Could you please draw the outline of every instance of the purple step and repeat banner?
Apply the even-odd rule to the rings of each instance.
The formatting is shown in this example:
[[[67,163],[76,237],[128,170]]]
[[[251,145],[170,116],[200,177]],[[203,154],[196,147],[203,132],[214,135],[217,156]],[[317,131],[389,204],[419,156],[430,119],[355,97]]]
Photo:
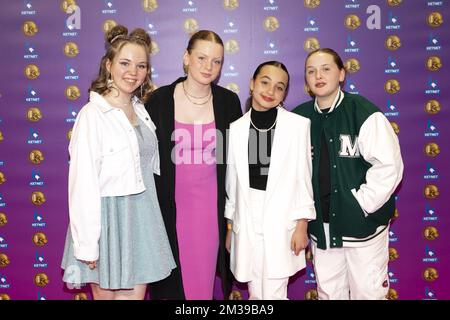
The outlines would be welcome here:
[[[345,91],[362,94],[377,104],[391,122],[399,137],[405,165],[404,179],[397,193],[397,213],[390,230],[389,299],[450,299],[450,256],[448,246],[450,239],[450,206],[445,199],[449,194],[449,180],[444,166],[449,160],[449,128],[444,124],[449,114],[448,66],[450,62],[449,1],[405,0],[144,0],[65,0],[17,0],[0,2],[0,19],[2,23],[0,58],[0,244],[0,299],[91,299],[88,290],[80,291],[70,290],[62,283],[60,266],[68,220],[67,191],[68,154],[67,149],[71,130],[77,114],[88,98],[87,89],[98,71],[98,65],[104,50],[104,32],[117,23],[125,24],[129,29],[140,27],[146,29],[153,39],[152,69],[154,82],[159,86],[168,84],[182,74],[182,56],[190,34],[200,29],[213,29],[223,38],[225,45],[225,59],[219,84],[237,92],[243,105],[248,96],[249,81],[257,64],[267,60],[280,60],[286,64],[291,74],[291,88],[286,102],[289,110],[310,98],[304,92],[303,70],[305,57],[310,50],[320,47],[332,47],[340,53],[348,70]],[[314,272],[310,261],[305,269],[292,278],[289,289],[289,299],[317,299]],[[235,284],[244,299],[248,296],[244,285]],[[217,277],[215,297],[222,300]]]

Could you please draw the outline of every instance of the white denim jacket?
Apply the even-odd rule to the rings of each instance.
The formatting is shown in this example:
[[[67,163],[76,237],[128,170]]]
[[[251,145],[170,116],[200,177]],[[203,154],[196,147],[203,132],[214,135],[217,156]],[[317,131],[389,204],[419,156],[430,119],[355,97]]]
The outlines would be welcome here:
[[[99,242],[101,227],[101,197],[130,195],[146,191],[142,178],[138,140],[134,130],[122,109],[112,107],[100,94],[90,91],[90,101],[80,111],[75,121],[69,146],[70,160],[68,190],[70,224],[75,256],[78,260],[93,261],[98,260],[99,250],[98,240]],[[135,96],[132,101],[135,113],[149,128],[155,134],[156,127],[140,101]],[[156,149],[153,160],[153,172],[159,175],[159,153]]]

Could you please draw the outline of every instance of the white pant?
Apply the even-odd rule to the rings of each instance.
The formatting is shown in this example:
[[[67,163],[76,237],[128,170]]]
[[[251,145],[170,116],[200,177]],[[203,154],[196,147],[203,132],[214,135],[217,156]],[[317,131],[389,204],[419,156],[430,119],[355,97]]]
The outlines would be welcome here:
[[[264,202],[265,191],[250,189],[251,209],[252,220],[255,233],[255,245],[252,253],[253,257],[252,262],[252,280],[248,282],[249,298],[251,300],[287,300],[287,288],[289,278],[271,279],[267,278],[266,273],[266,264],[271,262],[265,259],[264,249],[263,220],[262,210]]]
[[[318,248],[314,241],[311,241],[316,280],[319,299],[324,300],[384,300],[387,294],[389,287],[388,270],[389,254],[388,250],[389,238],[389,232],[382,232],[376,241],[367,246],[359,247],[328,248],[324,250]],[[329,245],[329,224],[324,224],[326,240]]]

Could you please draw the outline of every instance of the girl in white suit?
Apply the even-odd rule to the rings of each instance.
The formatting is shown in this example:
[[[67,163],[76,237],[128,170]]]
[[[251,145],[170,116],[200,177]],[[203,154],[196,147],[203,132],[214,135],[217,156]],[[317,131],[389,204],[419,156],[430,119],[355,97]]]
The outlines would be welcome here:
[[[289,75],[285,65],[276,61],[267,61],[258,66],[250,82],[251,104],[248,112],[230,125],[228,161],[226,183],[227,198],[225,216],[229,220],[227,239],[227,247],[230,252],[230,262],[231,270],[238,281],[248,282],[249,299],[287,299],[288,278],[306,266],[304,250],[308,243],[307,224],[309,220],[315,219],[315,215],[311,178],[310,120],[287,111],[281,107],[289,86]]]

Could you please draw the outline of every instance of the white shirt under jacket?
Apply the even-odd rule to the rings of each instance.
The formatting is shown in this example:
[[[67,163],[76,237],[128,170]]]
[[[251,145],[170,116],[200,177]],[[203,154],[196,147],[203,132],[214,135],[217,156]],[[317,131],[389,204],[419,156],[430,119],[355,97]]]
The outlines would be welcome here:
[[[277,121],[272,148],[268,178],[264,204],[263,221],[264,250],[266,265],[266,278],[287,278],[306,266],[305,253],[303,249],[298,256],[294,255],[291,250],[291,238],[296,226],[297,220],[302,219],[312,220],[316,218],[313,196],[312,183],[312,168],[310,134],[310,120],[306,118],[278,107]],[[233,230],[231,240],[230,268],[237,280],[241,282],[249,282],[252,278],[252,255],[255,238],[250,210],[249,193],[250,189],[249,184],[248,143],[250,123],[250,112],[230,125],[226,186],[227,198],[225,212],[225,217],[233,221]]]
[[[114,196],[122,196],[140,193],[146,190],[143,182],[140,163],[140,157],[138,141],[134,129],[121,109],[113,107],[99,94],[91,91],[89,102],[80,111],[75,121],[69,146],[70,160],[68,190],[70,225],[72,236],[75,257],[80,260],[91,261],[97,260],[99,255],[99,241],[101,229],[101,197]],[[135,113],[148,127],[155,135],[155,126],[143,105],[137,97],[133,97],[132,102]],[[159,154],[157,149],[153,159],[153,172],[159,175]]]

